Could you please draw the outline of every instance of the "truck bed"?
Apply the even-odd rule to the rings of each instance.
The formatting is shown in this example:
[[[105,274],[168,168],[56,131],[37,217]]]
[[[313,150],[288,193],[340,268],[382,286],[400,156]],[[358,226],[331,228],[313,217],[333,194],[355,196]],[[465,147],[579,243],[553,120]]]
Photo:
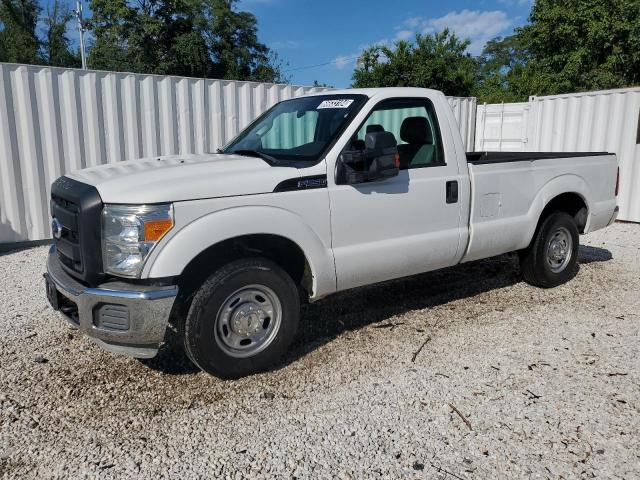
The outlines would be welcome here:
[[[484,151],[482,152],[469,152],[466,154],[467,162],[476,165],[495,163],[500,163],[526,161],[531,161],[547,159],[557,159],[594,156],[612,155],[607,152],[504,152]]]
[[[525,248],[530,242],[543,207],[552,199],[561,194],[573,194],[586,203],[588,219],[584,234],[607,225],[613,214],[616,204],[615,192],[617,163],[615,154],[596,152],[579,153],[515,152],[477,152],[467,154],[471,187],[470,238],[464,261],[475,260]]]

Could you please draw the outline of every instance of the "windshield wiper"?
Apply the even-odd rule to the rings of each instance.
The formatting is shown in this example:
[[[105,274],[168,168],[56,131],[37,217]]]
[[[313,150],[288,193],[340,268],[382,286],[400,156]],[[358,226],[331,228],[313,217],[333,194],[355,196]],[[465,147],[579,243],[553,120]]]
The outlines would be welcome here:
[[[263,160],[270,165],[277,165],[275,164],[281,165],[282,163],[276,158],[262,152],[256,150],[244,149],[238,149],[240,150],[235,150],[227,153],[238,154],[236,155],[255,157],[259,158]]]

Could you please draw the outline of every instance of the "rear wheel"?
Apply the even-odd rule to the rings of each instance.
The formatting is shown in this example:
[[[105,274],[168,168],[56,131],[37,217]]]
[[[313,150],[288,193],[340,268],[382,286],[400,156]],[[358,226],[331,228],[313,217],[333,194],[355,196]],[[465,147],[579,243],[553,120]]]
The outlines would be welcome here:
[[[550,288],[563,284],[575,277],[578,269],[577,262],[579,243],[579,233],[574,218],[563,212],[554,212],[545,218],[540,225],[530,246],[520,254],[520,260],[522,273],[526,282],[532,285],[544,288]]]
[[[185,350],[194,363],[204,371],[222,378],[236,378],[265,370],[277,363],[286,351],[297,331],[300,305],[297,287],[287,273],[272,261],[262,258],[252,258],[234,261],[223,267],[208,278],[195,295],[184,324],[183,339]]]

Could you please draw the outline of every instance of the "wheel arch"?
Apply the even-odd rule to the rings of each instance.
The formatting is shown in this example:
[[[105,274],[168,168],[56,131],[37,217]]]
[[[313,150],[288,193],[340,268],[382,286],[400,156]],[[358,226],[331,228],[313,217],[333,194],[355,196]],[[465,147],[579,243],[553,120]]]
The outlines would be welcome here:
[[[527,241],[526,246],[530,244],[543,221],[549,214],[555,211],[561,211],[569,214],[575,219],[579,233],[584,233],[588,228],[590,208],[589,191],[588,186],[581,176],[570,174],[559,176],[548,182],[538,191],[531,207],[533,214],[529,217],[536,220],[527,233]]]
[[[573,217],[576,222],[579,233],[584,233],[588,219],[588,214],[589,212],[587,202],[583,196],[576,192],[567,192],[558,195],[547,202],[540,215],[538,223],[542,222],[551,212],[558,211],[566,213]]]
[[[183,295],[188,296],[192,293],[217,269],[235,260],[252,257],[264,257],[274,262],[287,272],[297,286],[298,284],[310,297],[313,291],[311,267],[302,249],[293,241],[283,236],[270,234],[250,234],[229,238],[209,246],[195,256],[184,268],[178,278],[178,286]]]

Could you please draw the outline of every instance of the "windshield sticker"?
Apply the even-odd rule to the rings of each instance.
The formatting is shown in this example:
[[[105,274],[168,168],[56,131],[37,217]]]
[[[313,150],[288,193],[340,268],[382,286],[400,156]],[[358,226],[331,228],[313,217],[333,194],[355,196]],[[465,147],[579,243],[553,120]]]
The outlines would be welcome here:
[[[353,103],[354,99],[337,99],[333,100],[324,100],[318,105],[317,109],[334,108],[347,108]]]

